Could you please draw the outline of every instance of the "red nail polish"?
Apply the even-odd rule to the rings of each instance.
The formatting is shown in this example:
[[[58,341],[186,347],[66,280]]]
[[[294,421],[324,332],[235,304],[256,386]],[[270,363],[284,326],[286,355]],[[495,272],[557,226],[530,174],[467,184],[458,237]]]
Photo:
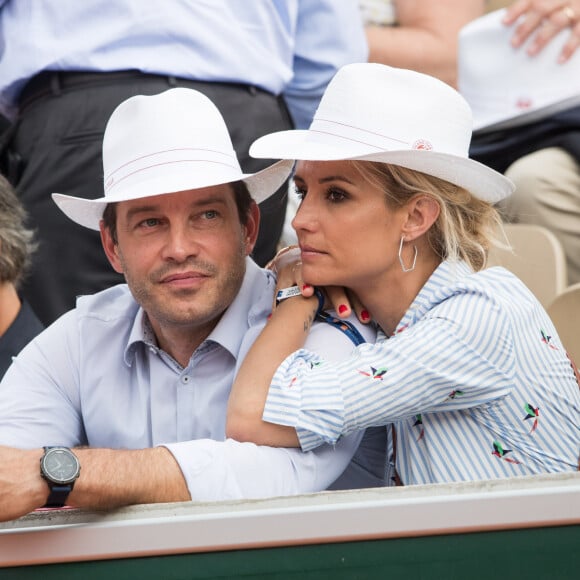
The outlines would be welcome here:
[[[364,310],[362,310],[360,314],[362,320],[368,320],[370,317],[370,315],[368,311]]]
[[[341,314],[345,313],[348,309],[346,305],[342,304],[338,306],[338,312]]]
[[[308,284],[304,284],[302,287],[302,291],[303,291],[310,288],[311,286]]]

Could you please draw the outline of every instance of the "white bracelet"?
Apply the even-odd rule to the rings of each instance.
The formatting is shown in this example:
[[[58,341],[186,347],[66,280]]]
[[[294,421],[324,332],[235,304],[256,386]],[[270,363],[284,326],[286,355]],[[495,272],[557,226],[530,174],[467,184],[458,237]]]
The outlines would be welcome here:
[[[278,304],[282,301],[289,298],[301,295],[301,289],[297,286],[294,286],[279,290],[276,295],[276,304]]]

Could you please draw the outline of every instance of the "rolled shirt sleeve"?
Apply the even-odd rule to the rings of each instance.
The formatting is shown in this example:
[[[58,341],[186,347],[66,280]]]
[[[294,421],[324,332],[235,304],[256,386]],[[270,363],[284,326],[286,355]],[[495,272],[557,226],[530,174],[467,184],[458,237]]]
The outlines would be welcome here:
[[[508,333],[489,334],[494,338],[481,350],[461,325],[444,318],[428,317],[388,339],[383,334],[374,345],[366,344],[358,347],[353,355],[339,363],[328,363],[309,351],[301,350],[289,356],[279,368],[274,377],[263,415],[265,421],[295,427],[303,450],[310,450],[323,443],[335,444],[341,435],[371,426],[384,425],[421,413],[463,409],[483,404],[509,393],[513,385],[513,363],[513,348]],[[504,326],[496,316],[495,321]]]

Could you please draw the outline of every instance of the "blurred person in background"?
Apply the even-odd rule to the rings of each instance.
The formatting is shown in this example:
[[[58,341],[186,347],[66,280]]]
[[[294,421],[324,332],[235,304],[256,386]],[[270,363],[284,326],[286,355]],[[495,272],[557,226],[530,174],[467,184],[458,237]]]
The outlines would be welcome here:
[[[492,12],[466,25],[460,32],[458,73],[459,89],[470,104],[474,114],[474,133],[469,153],[473,158],[505,174],[516,186],[515,193],[499,205],[504,221],[540,225],[552,231],[562,244],[566,255],[569,284],[580,282],[580,56],[576,49],[580,41],[580,3],[551,0],[518,0],[505,9]]]
[[[67,220],[51,202],[50,193],[64,190],[81,197],[92,196],[102,188],[101,144],[106,121],[119,103],[136,94],[156,94],[174,86],[193,88],[206,94],[218,107],[226,121],[244,172],[256,172],[268,164],[248,157],[247,150],[251,141],[272,130],[307,127],[326,85],[340,66],[367,59],[367,46],[356,0],[288,0],[283,2],[224,0],[167,0],[163,2],[77,0],[0,0],[0,112],[13,123],[0,140],[0,165],[30,215],[40,243],[30,276],[21,290],[46,325],[73,306],[78,295],[92,293],[123,281],[111,268],[103,255],[98,235]],[[263,223],[253,256],[260,265],[274,256],[284,221],[287,187],[283,187],[260,207]]]
[[[25,226],[26,214],[8,181],[0,174],[0,380],[14,358],[27,343],[41,331],[43,327],[28,303],[19,296],[18,288],[29,267],[31,255],[35,249],[32,231]]]

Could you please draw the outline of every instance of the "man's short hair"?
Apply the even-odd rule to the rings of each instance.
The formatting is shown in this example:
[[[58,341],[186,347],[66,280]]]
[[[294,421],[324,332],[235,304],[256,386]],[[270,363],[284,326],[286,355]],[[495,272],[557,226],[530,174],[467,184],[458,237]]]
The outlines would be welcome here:
[[[231,184],[235,197],[240,223],[245,226],[248,221],[253,200],[246,185],[243,181],[231,182]],[[117,203],[110,203],[106,205],[102,218],[104,223],[104,227],[109,230],[113,242],[117,245],[116,208]]]

